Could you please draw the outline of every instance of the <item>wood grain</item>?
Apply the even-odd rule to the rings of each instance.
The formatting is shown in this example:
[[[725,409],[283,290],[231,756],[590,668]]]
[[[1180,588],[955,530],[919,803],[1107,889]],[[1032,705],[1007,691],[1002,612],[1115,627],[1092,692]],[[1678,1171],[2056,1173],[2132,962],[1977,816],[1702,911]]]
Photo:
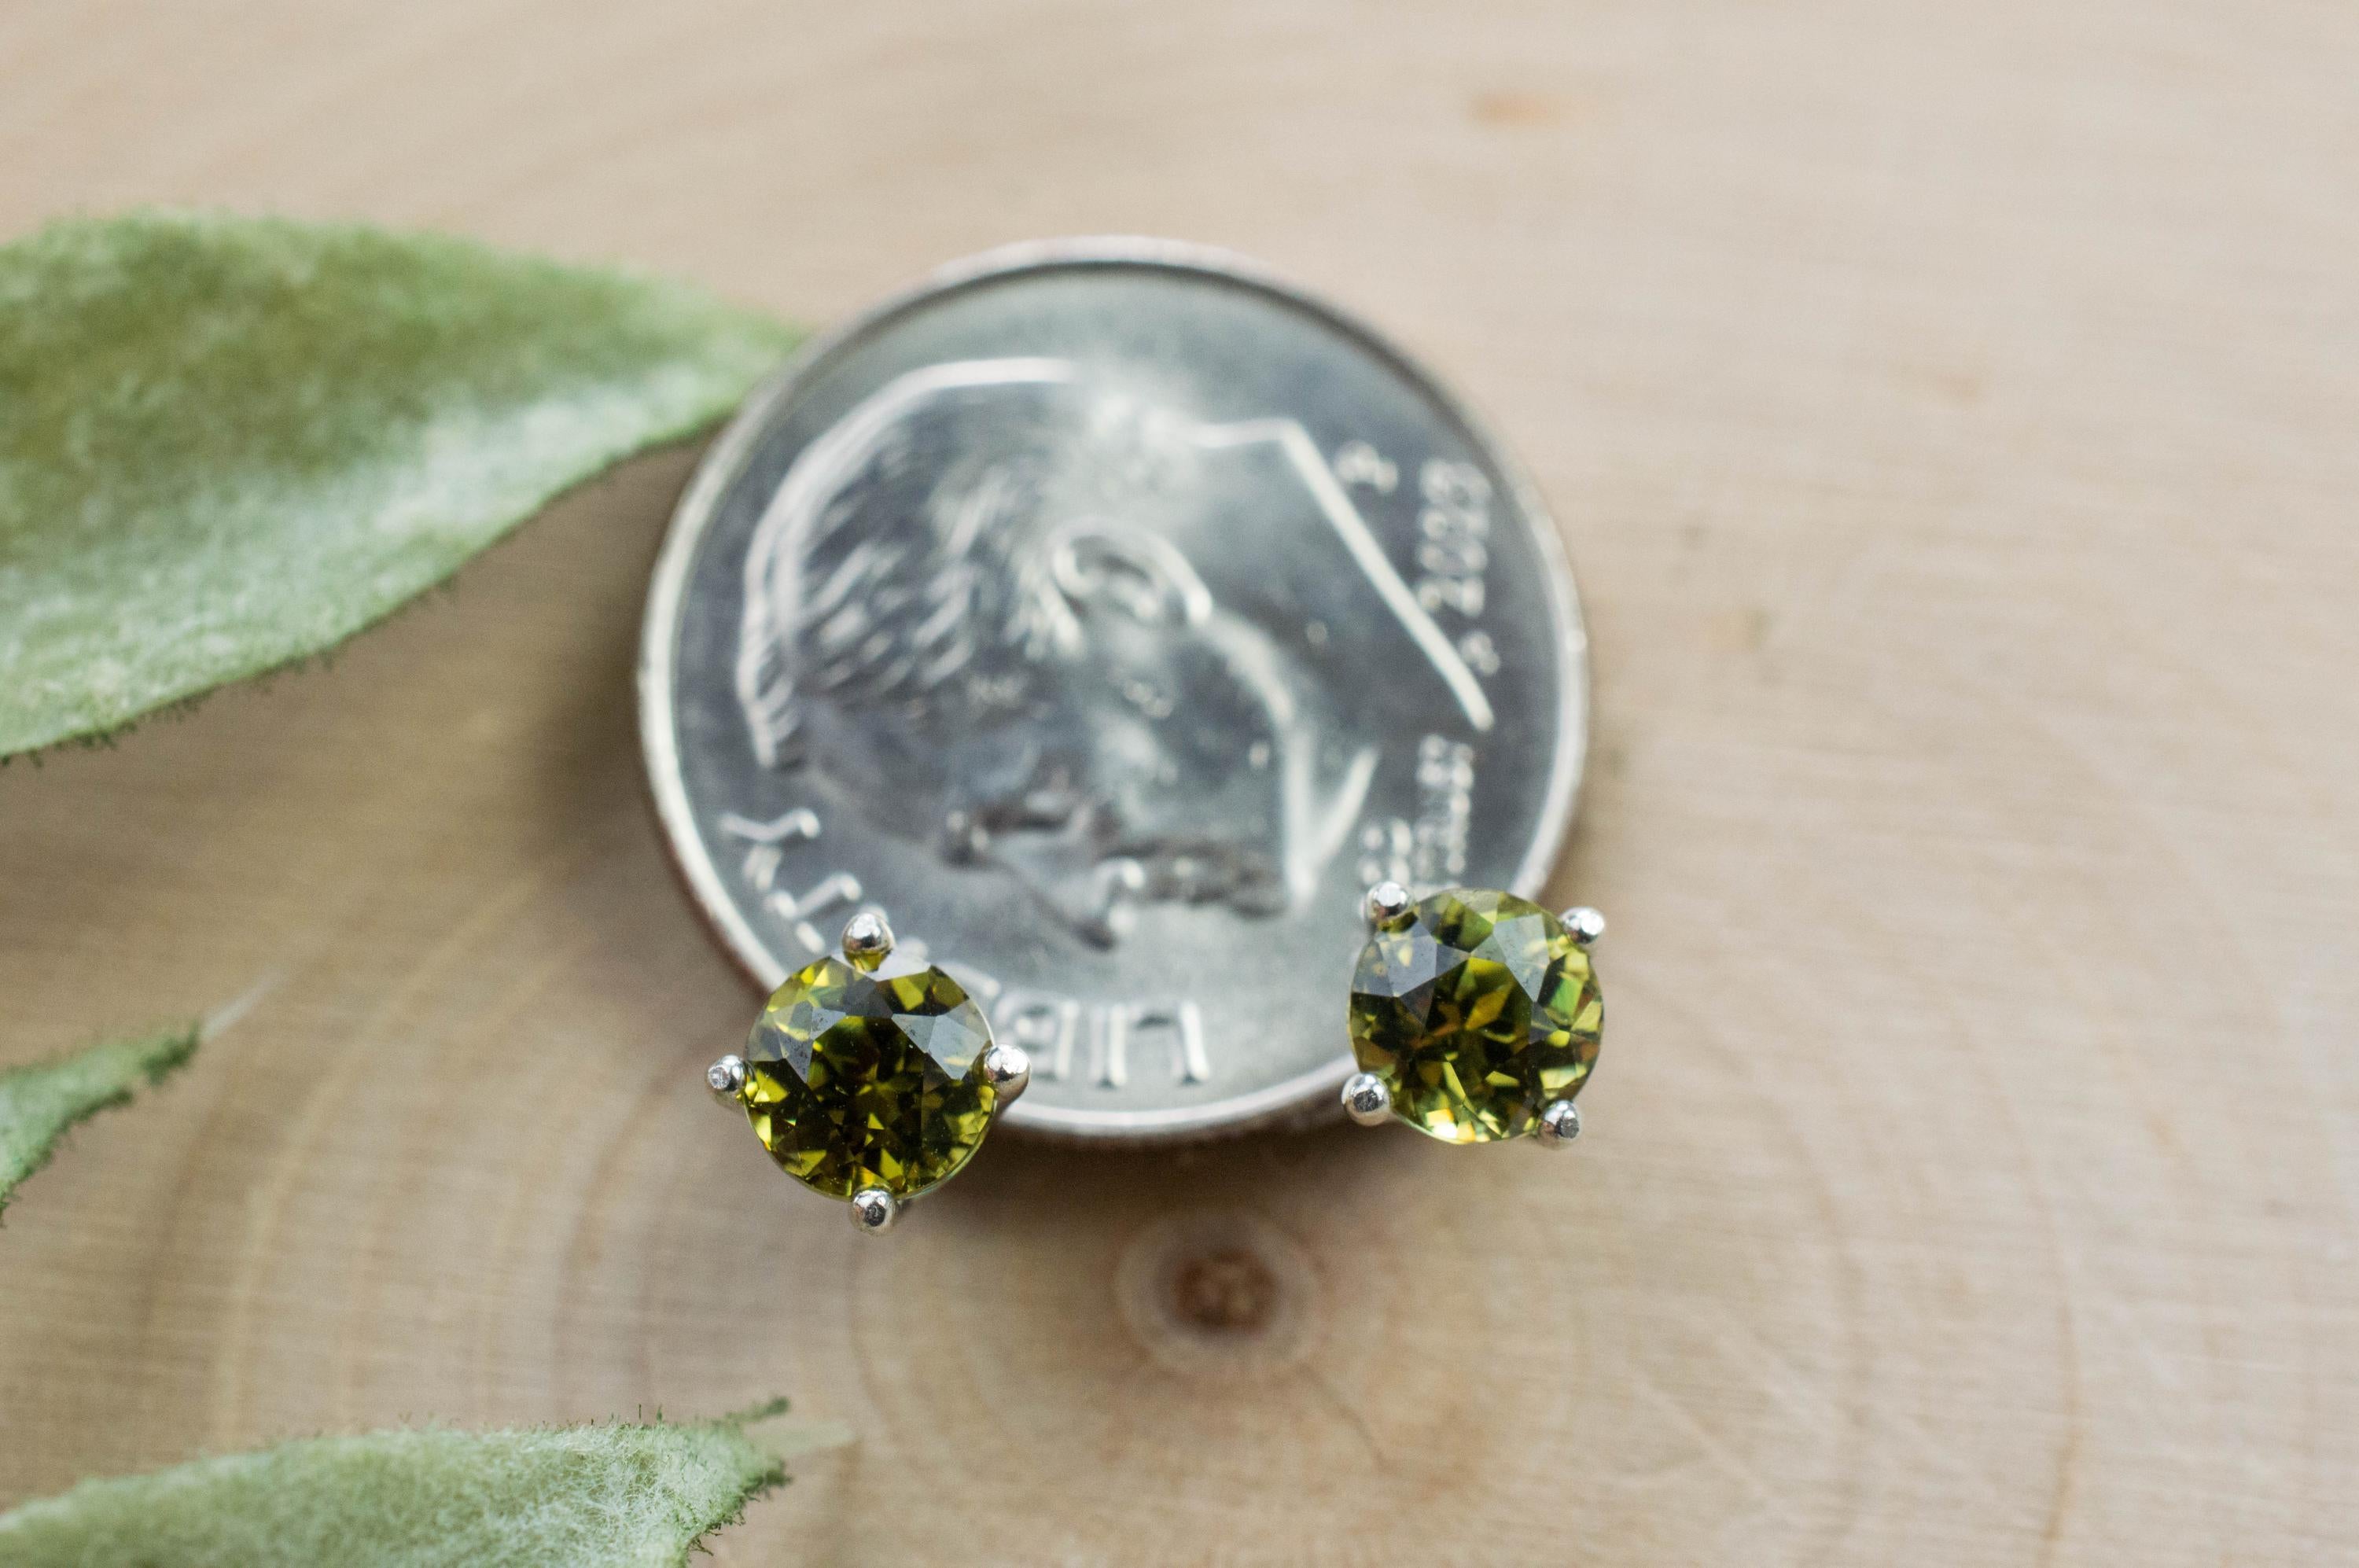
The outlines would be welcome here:
[[[20,3],[0,11],[0,232],[151,200],[433,224],[574,257],[627,259],[821,321],[958,254],[1042,233],[1141,230],[1236,245],[1338,295],[1406,338],[1495,415],[1558,506],[1585,583],[1599,662],[1595,768],[1558,891],[1607,907],[1612,1032],[1577,1158],[1486,1157],[1343,1131],[1134,1159],[1002,1147],[886,1247],[783,1194],[751,1142],[713,1124],[691,1070],[741,1031],[750,1000],[674,889],[640,793],[628,679],[644,574],[689,454],[647,460],[571,501],[336,661],[86,753],[0,773],[0,1061],[247,997],[251,1009],[170,1089],[84,1130],[0,1232],[0,1504],[202,1450],[423,1417],[473,1422],[732,1409],[775,1389],[858,1432],[721,1543],[724,1563],[2273,1563],[2359,1561],[2359,12],[2207,0],[1361,8],[1314,5],[587,7],[531,4],[224,9]]]

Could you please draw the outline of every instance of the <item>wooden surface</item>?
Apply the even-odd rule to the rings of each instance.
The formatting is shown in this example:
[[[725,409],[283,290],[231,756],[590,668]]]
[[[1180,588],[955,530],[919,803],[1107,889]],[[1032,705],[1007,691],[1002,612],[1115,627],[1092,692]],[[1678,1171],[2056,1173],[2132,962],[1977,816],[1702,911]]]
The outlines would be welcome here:
[[[2128,0],[1464,6],[646,6],[111,7],[18,3],[0,10],[0,235],[66,212],[160,200],[432,224],[573,257],[628,259],[822,321],[951,256],[1044,233],[1138,230],[1235,245],[1341,297],[1406,339],[1495,417],[1559,509],[1586,589],[1601,676],[1588,801],[1553,891],[1604,905],[1613,1025],[1582,1150],[1563,1162],[1346,1131],[1131,1159],[1003,1144],[886,1246],[784,1191],[750,1139],[714,1122],[693,1070],[740,1034],[750,1000],[675,890],[641,796],[629,678],[645,573],[690,455],[650,459],[577,496],[331,667],[231,694],[102,752],[0,772],[0,1061],[242,999],[251,1006],[173,1088],[83,1131],[0,1231],[0,1504],[203,1450],[429,1416],[467,1423],[730,1409],[776,1390],[857,1432],[721,1543],[723,1563],[2283,1563],[2359,1560],[2359,13],[2343,5]]]

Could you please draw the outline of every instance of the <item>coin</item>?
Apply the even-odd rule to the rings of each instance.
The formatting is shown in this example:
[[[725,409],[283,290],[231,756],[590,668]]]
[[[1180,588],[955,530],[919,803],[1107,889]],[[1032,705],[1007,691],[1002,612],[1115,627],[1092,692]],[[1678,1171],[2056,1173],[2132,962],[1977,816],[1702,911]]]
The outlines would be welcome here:
[[[1365,887],[1377,880],[1538,890],[1570,819],[1584,746],[1587,660],[1576,593],[1558,539],[1527,481],[1458,402],[1367,327],[1226,254],[1158,242],[1070,241],[1027,245],[959,265],[811,345],[753,397],[708,454],[675,515],[650,587],[640,673],[643,740],[657,808],[690,890],[730,953],[766,987],[823,952],[857,909],[887,911],[908,948],[951,971],[1036,1064],[1010,1125],[1086,1138],[1190,1138],[1326,1113],[1351,1065],[1343,1021]]]

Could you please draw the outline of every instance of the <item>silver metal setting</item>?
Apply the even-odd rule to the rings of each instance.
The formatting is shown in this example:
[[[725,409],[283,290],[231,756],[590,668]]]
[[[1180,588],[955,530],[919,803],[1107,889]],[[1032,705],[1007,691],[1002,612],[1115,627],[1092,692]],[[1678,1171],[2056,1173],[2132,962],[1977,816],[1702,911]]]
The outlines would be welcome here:
[[[888,922],[881,913],[872,910],[864,910],[851,917],[842,930],[840,947],[847,960],[864,967],[871,967],[890,954],[896,944],[896,938]]]
[[[995,1042],[985,1051],[982,1062],[983,1073],[996,1092],[996,1114],[1006,1111],[1025,1091],[1029,1084],[1032,1068],[1029,1054],[1012,1043]]]
[[[1375,884],[1368,889],[1364,897],[1363,909],[1364,917],[1370,928],[1380,930],[1389,929],[1407,915],[1414,907],[1414,900],[1408,889],[1397,881],[1386,880]]]
[[[773,822],[728,817],[737,802],[693,797],[683,767],[680,697],[681,637],[689,586],[708,528],[765,438],[799,393],[866,343],[939,299],[990,288],[1023,273],[1131,269],[1193,275],[1294,308],[1358,345],[1463,432],[1490,470],[1495,491],[1527,527],[1537,556],[1537,602],[1547,613],[1541,646],[1552,652],[1557,689],[1545,766],[1525,775],[1545,779],[1537,811],[1514,826],[1513,875],[1489,878],[1527,896],[1541,886],[1571,823],[1584,757],[1589,681],[1585,628],[1560,538],[1526,471],[1465,403],[1353,317],[1230,252],[1181,243],[1133,237],[1093,237],[1023,243],[951,265],[810,343],[750,398],[708,453],[679,505],[650,584],[638,676],[641,736],[658,813],[691,894],[726,947],[758,985],[774,987],[800,961],[765,931],[768,917],[737,888],[736,856],[777,866],[776,845],[804,842],[818,831],[809,811],[791,811]],[[1100,1063],[1082,1073],[1060,1051],[1044,1058],[1057,1094],[1028,1098],[1009,1118],[1015,1125],[1077,1138],[1124,1142],[1176,1141],[1318,1116],[1318,1105],[1353,1074],[1348,1055],[1202,1102],[1125,1104],[1118,1073]],[[795,920],[817,895],[859,899],[863,887],[848,877],[779,884],[766,909]],[[1110,1092],[1103,1108],[1073,1104],[1072,1083],[1103,1084]],[[1179,1040],[1180,1029],[1146,1011],[1134,1014],[1152,1026]],[[1019,975],[1004,1007],[1027,1006]],[[1136,1010],[1160,1005],[1153,997],[1116,998]],[[1416,474],[1403,471],[1399,492],[1414,495]],[[1134,1042],[1133,1089],[1156,1082],[1136,1069]]]
[[[1578,945],[1586,948],[1599,941],[1606,931],[1605,916],[1594,907],[1574,906],[1564,910],[1560,917],[1568,932]]]
[[[889,1192],[880,1187],[861,1189],[853,1194],[848,1204],[854,1227],[865,1236],[880,1234],[890,1228],[897,1220],[901,1206]]]
[[[1551,1103],[1544,1108],[1534,1128],[1534,1135],[1541,1147],[1552,1149],[1567,1149],[1579,1137],[1582,1129],[1582,1116],[1576,1105],[1571,1100],[1560,1100]]]
[[[1343,1106],[1352,1120],[1363,1127],[1379,1127],[1390,1118],[1391,1094],[1383,1081],[1372,1073],[1356,1073],[1345,1081],[1341,1094]]]
[[[707,1087],[716,1099],[725,1104],[734,1104],[742,1091],[746,1079],[746,1064],[741,1057],[733,1053],[722,1056],[706,1068],[705,1078]]]

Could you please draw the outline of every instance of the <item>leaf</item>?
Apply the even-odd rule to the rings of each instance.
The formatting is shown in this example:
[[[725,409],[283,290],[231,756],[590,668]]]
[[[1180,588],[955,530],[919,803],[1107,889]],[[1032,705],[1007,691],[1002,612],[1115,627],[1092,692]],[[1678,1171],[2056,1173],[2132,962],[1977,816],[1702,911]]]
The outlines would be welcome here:
[[[784,1408],[780,1401],[734,1418],[690,1424],[603,1424],[474,1433],[432,1429],[297,1441],[251,1454],[203,1459],[143,1476],[90,1481],[0,1517],[0,1559],[16,1568],[170,1563],[176,1568],[349,1565],[499,1564],[506,1568],[680,1564],[701,1536],[741,1518],[745,1503],[786,1480],[777,1454],[745,1430]]]
[[[139,1079],[157,1083],[189,1059],[199,1044],[199,1030],[194,1025],[150,1038],[102,1043],[74,1054],[0,1073],[0,1209],[4,1209],[16,1185],[48,1161],[62,1134],[102,1108],[129,1101]]]
[[[61,223],[0,250],[0,757],[106,735],[160,707],[325,650],[437,583],[555,495],[635,452],[692,433],[723,415],[794,343],[797,331],[678,283],[521,258],[453,238],[218,215],[154,213]]]

